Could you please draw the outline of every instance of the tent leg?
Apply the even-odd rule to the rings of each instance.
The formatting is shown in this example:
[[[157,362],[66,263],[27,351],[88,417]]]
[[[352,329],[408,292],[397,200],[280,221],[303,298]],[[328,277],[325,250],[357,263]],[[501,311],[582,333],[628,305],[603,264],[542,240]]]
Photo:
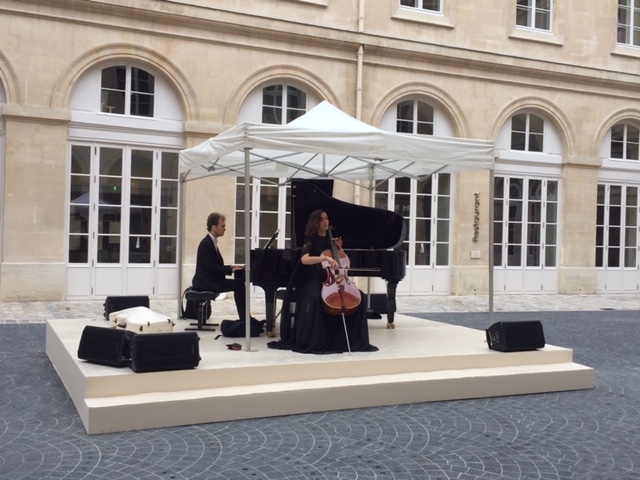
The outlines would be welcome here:
[[[185,217],[184,211],[186,182],[183,174],[181,174],[179,183],[178,208],[178,219],[177,250],[177,254],[178,280],[179,290],[177,293],[177,319],[181,318],[182,314],[182,289],[183,259],[184,258],[183,251],[184,239],[183,241]]]
[[[489,223],[488,221],[489,229],[489,249],[488,253],[489,273],[488,285],[489,289],[488,296],[489,294],[489,314],[488,318],[490,327],[494,322],[494,232],[493,226],[494,216],[494,197],[495,193],[494,174],[494,169],[490,169],[489,173]]]
[[[244,223],[245,237],[244,241],[245,265],[245,323],[246,351],[252,351],[251,344],[250,325],[251,313],[250,306],[251,302],[250,281],[250,273],[251,269],[250,260],[251,234],[251,225],[250,190],[251,186],[250,165],[250,148],[244,148],[245,171],[244,206],[245,215],[244,216]]]

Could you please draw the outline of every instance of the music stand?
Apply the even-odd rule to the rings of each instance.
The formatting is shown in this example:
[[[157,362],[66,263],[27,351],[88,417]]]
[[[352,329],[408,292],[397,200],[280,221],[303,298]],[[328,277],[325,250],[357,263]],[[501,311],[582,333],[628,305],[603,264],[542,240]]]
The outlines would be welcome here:
[[[267,242],[264,247],[263,249],[265,250],[270,248],[273,245],[277,238],[279,234],[279,229],[277,229]]]

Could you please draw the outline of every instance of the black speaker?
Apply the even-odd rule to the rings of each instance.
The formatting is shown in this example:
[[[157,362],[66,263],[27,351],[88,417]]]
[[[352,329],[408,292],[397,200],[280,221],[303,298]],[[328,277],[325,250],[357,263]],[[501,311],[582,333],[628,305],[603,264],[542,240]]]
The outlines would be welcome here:
[[[132,334],[130,338],[131,369],[137,372],[145,372],[196,368],[200,361],[199,350],[199,338],[196,332],[171,332],[173,333],[139,334]]]
[[[78,350],[78,358],[94,363],[117,367],[124,367],[129,366],[130,360],[130,344],[129,339],[130,333],[125,330],[104,327],[86,326],[83,330]]]
[[[486,337],[488,345],[490,349],[504,352],[523,351],[544,348],[545,344],[545,339],[541,322],[539,321],[516,321],[512,322],[497,322],[490,326],[486,331]]]

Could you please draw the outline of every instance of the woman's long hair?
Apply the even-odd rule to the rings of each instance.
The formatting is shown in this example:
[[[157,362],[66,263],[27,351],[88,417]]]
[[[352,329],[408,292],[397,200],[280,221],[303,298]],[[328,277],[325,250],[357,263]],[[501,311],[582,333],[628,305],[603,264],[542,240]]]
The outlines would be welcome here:
[[[311,237],[317,235],[321,221],[322,221],[322,215],[326,211],[319,209],[312,212],[306,226],[305,237]]]

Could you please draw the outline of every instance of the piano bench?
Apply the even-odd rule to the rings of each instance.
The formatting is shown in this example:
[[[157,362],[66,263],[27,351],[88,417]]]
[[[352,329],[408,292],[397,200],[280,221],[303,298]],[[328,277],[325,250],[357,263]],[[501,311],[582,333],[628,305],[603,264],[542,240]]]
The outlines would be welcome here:
[[[210,301],[214,301],[219,296],[219,292],[207,291],[197,291],[189,289],[185,293],[185,299],[188,301],[194,301],[198,303],[197,323],[190,323],[189,325],[196,328],[185,328],[185,330],[210,331],[215,331],[215,327],[219,326],[219,324],[211,323],[207,323],[207,306]]]

